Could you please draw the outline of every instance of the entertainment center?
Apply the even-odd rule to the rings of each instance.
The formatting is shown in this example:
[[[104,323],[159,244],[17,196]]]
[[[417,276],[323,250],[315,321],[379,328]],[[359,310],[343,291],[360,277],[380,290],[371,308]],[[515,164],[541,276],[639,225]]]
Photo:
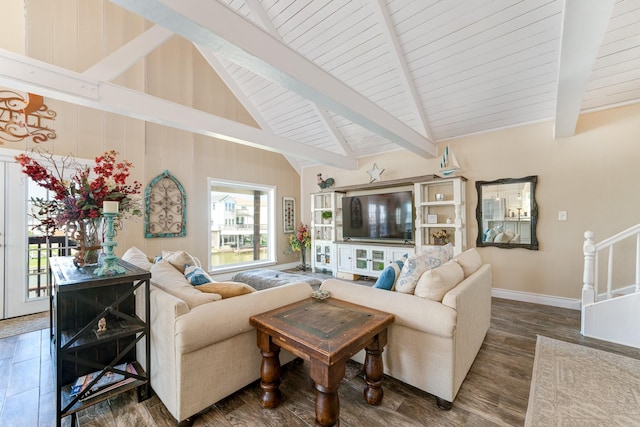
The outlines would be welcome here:
[[[455,255],[466,249],[466,221],[465,188],[466,178],[457,176],[444,178],[434,175],[423,176],[352,186],[333,188],[311,195],[311,221],[312,251],[311,262],[313,271],[330,271],[334,277],[350,279],[360,276],[378,277],[387,265],[406,255],[411,255],[430,246],[452,242]]]

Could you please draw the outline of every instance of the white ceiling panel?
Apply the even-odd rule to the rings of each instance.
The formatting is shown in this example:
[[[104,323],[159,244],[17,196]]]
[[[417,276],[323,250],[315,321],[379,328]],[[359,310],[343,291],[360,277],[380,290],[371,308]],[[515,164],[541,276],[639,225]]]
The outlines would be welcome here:
[[[233,91],[265,128],[281,139],[274,142],[274,149],[286,155],[291,154],[303,166],[316,162],[336,162],[336,153],[348,160],[343,164],[353,165],[358,157],[400,149],[410,150],[420,155],[433,154],[433,144],[443,140],[542,120],[559,119],[558,92],[568,86],[558,79],[567,56],[560,48],[568,37],[566,22],[581,23],[580,8],[570,7],[591,0],[208,0],[110,0],[117,4],[192,40],[218,60],[208,62],[233,83]],[[603,15],[598,22],[606,31],[594,49],[597,54],[580,72],[588,78],[586,86],[575,98],[575,110],[605,109],[640,101],[640,0],[615,0],[611,14]],[[224,15],[239,28],[207,27],[211,37],[221,37],[241,50],[252,47],[232,38],[239,34],[259,34],[257,42],[271,47],[275,56],[295,55],[295,68],[280,58],[268,57],[269,65],[281,72],[280,80],[268,77],[251,61],[239,61],[224,47],[204,46],[193,38],[204,30],[195,15],[206,15],[209,7]],[[289,78],[308,85],[298,76],[302,70],[323,72],[310,84],[320,95],[310,94],[282,80]],[[334,100],[338,88],[359,101],[346,113],[327,100]],[[328,156],[300,156],[297,149],[289,153],[281,148],[286,139]],[[392,119],[379,127],[371,126],[373,108]],[[121,65],[126,63],[128,53],[124,48],[118,53]],[[170,14],[184,23],[171,28]],[[391,141],[389,135],[400,135],[405,141]],[[329,111],[321,105],[331,105],[337,111]]]
[[[614,7],[607,31],[597,56],[590,79],[587,85],[582,105],[582,110],[601,109],[609,108],[613,106],[639,102],[640,96],[640,1],[617,1]]]

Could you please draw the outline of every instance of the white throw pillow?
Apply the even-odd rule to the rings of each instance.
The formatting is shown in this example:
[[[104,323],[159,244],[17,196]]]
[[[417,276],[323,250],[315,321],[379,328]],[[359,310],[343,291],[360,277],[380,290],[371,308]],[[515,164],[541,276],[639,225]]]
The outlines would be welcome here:
[[[413,293],[417,283],[422,274],[427,270],[439,267],[453,258],[453,245],[449,242],[446,246],[431,246],[419,253],[409,257],[405,263],[395,284],[395,291],[403,293]]]
[[[199,260],[185,251],[181,250],[176,252],[166,251],[162,251],[162,259],[168,262],[181,272],[184,273],[185,265],[194,265],[198,267],[201,267]]]
[[[452,260],[437,268],[425,271],[419,279],[415,288],[414,294],[419,297],[436,301],[441,302],[447,292],[459,284],[464,278],[464,273],[462,267],[456,262]]]
[[[202,293],[189,283],[185,276],[166,260],[162,260],[152,266],[151,270],[152,278],[152,282],[155,286],[172,295],[186,302],[190,309],[202,304],[222,299],[221,295],[214,293]]]
[[[479,254],[475,248],[471,248],[455,256],[453,259],[455,261],[461,266],[464,273],[464,278],[468,277],[472,274],[479,269],[482,264],[482,260]]]
[[[126,251],[122,257],[123,260],[132,264],[146,271],[150,271],[150,270],[153,265],[149,260],[145,253],[139,249],[137,247],[133,246]]]

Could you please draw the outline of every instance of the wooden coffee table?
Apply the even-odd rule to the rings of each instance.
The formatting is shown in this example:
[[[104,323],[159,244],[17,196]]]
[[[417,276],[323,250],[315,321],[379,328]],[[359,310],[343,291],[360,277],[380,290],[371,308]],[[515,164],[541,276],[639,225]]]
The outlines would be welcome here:
[[[339,400],[337,391],[345,372],[345,362],[360,350],[366,349],[365,366],[365,382],[364,397],[368,404],[379,405],[383,396],[382,384],[383,374],[383,363],[381,355],[387,340],[387,328],[394,320],[394,315],[331,298],[320,301],[311,298],[258,315],[250,317],[250,322],[257,330],[257,340],[262,356],[261,372],[262,406],[266,408],[275,408],[281,403],[282,397],[279,389],[281,367],[278,359],[281,347],[310,363],[310,375],[315,384],[316,392],[316,405],[315,409],[317,426],[332,426],[339,422]]]

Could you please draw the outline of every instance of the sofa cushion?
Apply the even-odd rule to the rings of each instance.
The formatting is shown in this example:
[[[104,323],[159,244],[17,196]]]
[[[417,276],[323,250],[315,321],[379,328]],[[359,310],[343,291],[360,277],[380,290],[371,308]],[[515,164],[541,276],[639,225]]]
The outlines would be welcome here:
[[[185,265],[194,265],[199,267],[201,266],[198,260],[185,251],[181,250],[176,252],[166,251],[162,251],[162,260],[167,261],[182,273],[184,273]]]
[[[395,291],[403,293],[414,293],[415,288],[419,279],[425,271],[438,267],[450,260],[453,256],[453,245],[450,243],[442,246],[431,246],[417,254],[410,256],[405,263],[401,271],[400,276],[396,282]]]
[[[222,298],[219,294],[211,293],[203,293],[199,291],[187,281],[183,273],[179,271],[171,264],[165,260],[163,260],[153,265],[151,269],[152,279],[154,285],[166,292],[186,302],[190,309],[206,303],[220,300]]]
[[[428,270],[423,273],[416,285],[414,294],[419,297],[440,302],[448,291],[452,289],[460,283],[464,278],[464,273],[462,267],[456,262],[452,260],[447,262],[440,267]]]
[[[476,271],[482,264],[482,260],[479,254],[475,248],[471,248],[455,256],[453,259],[455,261],[461,266],[464,273],[464,278],[468,277]]]
[[[208,283],[215,282],[208,274],[208,273],[201,268],[194,265],[189,265],[185,265],[184,274],[186,279],[194,286],[201,285]]]
[[[377,280],[373,287],[376,288],[388,290],[394,290],[395,284],[399,276],[404,263],[404,262],[399,260],[387,265]]]
[[[149,272],[153,264],[149,260],[145,253],[141,250],[134,246],[131,246],[123,255],[121,259]]]
[[[213,282],[204,284],[196,287],[196,289],[202,292],[219,294],[223,299],[243,295],[248,293],[257,292],[254,288],[244,283],[228,281],[229,282]]]
[[[494,242],[497,243],[509,243],[513,238],[515,234],[511,231],[509,230],[502,233],[500,233],[495,237]]]

